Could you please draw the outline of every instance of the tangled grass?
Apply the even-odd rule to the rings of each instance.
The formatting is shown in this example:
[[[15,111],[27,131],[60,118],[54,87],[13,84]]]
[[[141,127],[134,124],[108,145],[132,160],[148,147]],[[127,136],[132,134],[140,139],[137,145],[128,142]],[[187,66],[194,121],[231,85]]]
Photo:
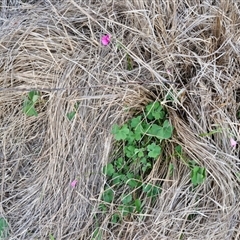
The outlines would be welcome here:
[[[0,118],[0,217],[6,220],[9,226],[8,239],[48,239],[52,235],[56,239],[94,239],[93,234],[97,227],[102,231],[102,239],[124,239],[128,240],[159,239],[240,239],[240,185],[239,176],[240,170],[239,147],[233,148],[230,144],[230,138],[240,141],[239,126],[240,81],[239,77],[240,57],[240,5],[235,1],[228,0],[220,1],[183,0],[179,1],[135,0],[114,1],[110,0],[28,1],[9,1],[3,0],[0,7]],[[111,128],[114,123],[122,123],[138,112],[149,102],[157,99],[167,108],[174,130],[174,136],[165,148],[169,155],[174,166],[173,177],[166,175],[168,163],[161,157],[148,178],[162,179],[162,192],[154,204],[149,206],[140,221],[127,220],[115,226],[109,225],[109,216],[97,220],[100,197],[106,180],[102,174],[102,167],[111,160],[114,147]],[[176,144],[182,145],[186,156],[207,169],[207,179],[192,192],[188,167],[172,154]],[[27,117],[22,110],[23,99],[32,89],[40,91],[41,97],[37,107],[38,117]],[[104,34],[111,34],[111,43],[107,46],[101,46],[100,37]],[[76,115],[71,122],[65,115],[71,111],[76,103],[80,103]],[[74,179],[78,180],[76,187],[71,189],[70,183]],[[165,97],[169,94],[173,95],[171,102]],[[130,108],[127,113],[125,107]]]

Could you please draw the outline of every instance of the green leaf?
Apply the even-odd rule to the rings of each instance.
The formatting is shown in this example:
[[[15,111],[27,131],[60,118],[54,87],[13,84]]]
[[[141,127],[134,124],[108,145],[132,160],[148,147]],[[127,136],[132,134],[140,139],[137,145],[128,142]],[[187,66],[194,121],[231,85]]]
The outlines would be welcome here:
[[[137,116],[139,117],[132,118],[130,122],[130,124],[132,128],[136,128],[140,123],[141,125],[141,122],[142,116]]]
[[[151,197],[152,198],[158,195],[159,193],[160,195],[161,190],[160,188],[154,185],[150,184],[143,184],[143,192],[147,193],[147,197]]]
[[[100,228],[98,227],[94,230],[93,237],[92,236],[91,240],[102,240],[102,232]]]
[[[167,120],[165,120],[163,124],[163,139],[168,139],[172,137],[173,129],[173,128],[169,121]]]
[[[108,189],[104,191],[102,196],[103,200],[104,201],[110,203],[113,201],[114,197],[114,191],[110,188],[108,188]]]
[[[153,120],[156,119],[154,120],[164,119],[165,115],[165,110],[164,112],[163,108],[159,102],[153,102],[146,106],[146,113],[147,117],[149,120]]]
[[[34,102],[34,96],[38,96],[39,98],[39,94],[40,95],[38,91],[32,90],[34,91],[30,91],[28,94],[28,98],[33,102]],[[35,99],[36,99],[36,98],[35,97]]]
[[[151,125],[145,122],[142,122],[141,126],[142,128],[142,135],[143,135],[147,134],[149,130],[151,127]]]
[[[148,162],[146,158],[142,158],[141,160],[142,166],[142,170],[144,174],[147,170],[152,168],[152,164],[149,162]]]
[[[163,124],[163,127],[160,126],[156,124],[152,124],[152,125],[148,131],[148,135],[149,134],[156,137],[161,140],[166,139],[167,139],[171,138],[173,130],[173,128],[170,124],[168,120],[165,120]]]
[[[149,128],[147,133],[153,136],[158,137],[162,136],[163,135],[162,131],[162,127],[156,124],[152,124],[150,128]]]
[[[121,199],[121,200],[124,205],[125,205],[131,202],[132,200],[132,195],[130,194],[126,195]]]
[[[132,206],[128,206],[122,205],[124,206],[119,206],[118,208],[120,212],[121,210],[122,215],[125,216],[129,215],[129,213],[133,213],[134,211],[134,207]]]
[[[120,174],[117,172],[115,173],[114,173],[112,177],[112,181],[114,185],[117,185],[124,182],[126,176],[122,174]]]
[[[136,199],[134,203],[136,208],[136,210],[139,214],[141,212],[142,204],[140,200],[141,199]]]
[[[140,158],[144,156],[144,148],[137,149],[136,147],[135,152],[135,153],[139,158],[140,156]]]
[[[142,131],[138,129],[136,129],[134,133],[134,140],[139,141],[142,137]]]
[[[206,177],[206,169],[204,168],[202,168],[198,166],[194,166],[192,170],[191,171],[191,181],[194,186],[196,186],[203,183]]]
[[[124,149],[124,152],[127,157],[130,158],[134,157],[135,153],[135,147],[131,145],[130,146],[126,146]]]
[[[127,137],[129,133],[129,130],[127,125],[125,124],[121,127],[117,126],[119,125],[114,124],[112,130],[112,134],[114,135],[115,139],[119,141],[120,140],[125,140]]]
[[[127,183],[130,187],[134,189],[135,188],[139,186],[140,185],[139,181],[133,180],[135,179],[131,179],[127,181]]]
[[[23,104],[23,112],[28,116],[38,116],[38,114],[34,106],[37,101],[39,97],[39,92],[37,91],[31,91],[27,94],[29,95],[25,97]]]
[[[147,164],[147,158],[143,157],[144,158],[141,158],[140,162],[143,164]]]
[[[148,169],[151,169],[152,165],[149,163],[148,163],[142,167],[142,170],[144,174]]]
[[[128,172],[126,176],[127,176],[128,179],[134,178],[134,174],[130,172]]]
[[[128,178],[125,174],[121,174],[121,181],[124,183],[126,183],[128,179]]]
[[[122,157],[118,158],[115,162],[114,160],[114,166],[119,170],[123,167],[124,163],[124,161]]]
[[[72,112],[67,113],[67,118],[71,121],[75,116],[76,112],[74,111],[70,111]]]
[[[79,107],[80,103],[81,102],[77,102],[74,104],[74,108],[76,112],[77,111]]]
[[[128,144],[134,144],[134,140],[135,141],[137,136],[136,135],[133,131],[129,131],[129,132],[125,140],[129,141],[128,142]]]
[[[173,91],[170,91],[166,96],[166,100],[170,101],[174,101],[174,95]]]
[[[3,239],[7,237],[8,235],[8,230],[9,228],[7,222],[4,218],[0,218],[0,239]]]
[[[154,143],[153,143],[147,146],[148,153],[148,156],[155,159],[158,158],[161,152],[161,147],[157,145]]]
[[[39,95],[34,95],[32,99],[32,102],[35,103],[36,103],[39,97]]]
[[[107,210],[107,206],[105,204],[101,203],[100,205],[99,203],[99,209],[104,212],[108,211]]]
[[[77,110],[80,104],[80,102],[76,102],[74,105],[74,110],[68,113],[67,114],[67,118],[71,121],[75,116],[77,112]]]
[[[175,152],[179,155],[182,156],[182,147],[179,145],[178,144],[175,148]]]
[[[55,240],[54,236],[50,233],[49,235],[49,239],[51,240]]]
[[[111,177],[115,172],[115,170],[112,164],[110,163],[108,163],[105,167],[104,165],[103,172],[103,173],[109,177]]]
[[[119,222],[121,218],[119,214],[116,213],[112,215],[111,220],[112,223],[118,223]]]
[[[28,116],[38,116],[38,114],[34,107],[34,105],[29,101],[25,103],[23,107],[23,112]]]
[[[152,186],[151,184],[143,184],[143,192],[147,192],[151,190]]]

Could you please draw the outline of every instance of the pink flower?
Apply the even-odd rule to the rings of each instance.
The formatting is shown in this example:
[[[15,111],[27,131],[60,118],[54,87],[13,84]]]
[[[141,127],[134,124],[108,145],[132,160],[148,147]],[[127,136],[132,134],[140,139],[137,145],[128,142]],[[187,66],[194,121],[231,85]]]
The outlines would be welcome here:
[[[76,187],[77,181],[78,180],[73,180],[71,183],[71,187],[74,187],[72,188]]]
[[[107,35],[102,36],[101,39],[101,43],[105,46],[107,46],[110,42],[110,35],[107,34]]]
[[[237,141],[235,141],[232,137],[230,140],[231,147],[236,147],[237,143]]]

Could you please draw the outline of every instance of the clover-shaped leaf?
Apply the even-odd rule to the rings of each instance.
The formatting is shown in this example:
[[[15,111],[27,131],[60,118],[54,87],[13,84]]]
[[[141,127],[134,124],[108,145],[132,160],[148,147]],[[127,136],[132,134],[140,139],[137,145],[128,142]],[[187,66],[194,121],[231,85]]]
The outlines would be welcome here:
[[[116,124],[114,126],[113,124],[112,133],[114,135],[115,139],[119,141],[120,140],[125,140],[127,137],[129,133],[129,129],[127,125],[128,124],[125,124],[121,127]]]
[[[114,197],[114,191],[110,188],[108,188],[108,189],[104,191],[102,197],[105,202],[111,203],[113,201]]]
[[[148,156],[155,159],[158,157],[159,157],[159,156],[161,152],[161,147],[157,145],[154,143],[153,143],[147,146],[148,153]]]
[[[139,116],[134,118],[130,121],[130,124],[132,128],[136,128],[141,122],[141,118],[143,117]]]
[[[151,120],[155,120],[153,119],[157,120],[162,119],[165,117],[165,111],[163,109],[162,105],[158,102],[153,102],[146,106],[146,114],[148,119]]]
[[[104,165],[103,172],[106,176],[112,177],[111,176],[115,173],[115,170],[112,164],[110,163],[108,163],[105,167]]]

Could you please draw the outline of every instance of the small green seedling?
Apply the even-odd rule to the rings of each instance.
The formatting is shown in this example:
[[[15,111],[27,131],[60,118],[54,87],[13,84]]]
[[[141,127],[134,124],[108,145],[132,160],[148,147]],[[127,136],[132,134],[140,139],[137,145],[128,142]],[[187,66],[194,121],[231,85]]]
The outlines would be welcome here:
[[[35,108],[35,106],[40,96],[40,93],[37,91],[30,91],[26,97],[24,98],[23,107],[23,112],[28,116],[38,116],[38,114]]]
[[[131,71],[133,68],[133,66],[132,59],[128,53],[126,54],[127,66],[127,70]]]
[[[192,183],[194,187],[195,187],[201,184],[205,181],[206,177],[206,168],[198,166],[196,162],[191,160],[191,161],[186,160],[186,159],[183,153],[182,147],[179,145],[175,147],[175,152],[176,156],[177,156],[190,168],[191,172],[190,176],[191,180]]]
[[[9,230],[7,222],[4,218],[1,217],[0,220],[0,239],[4,239],[7,238],[8,234],[8,230]]]
[[[206,177],[206,169],[203,167],[198,166],[194,161],[189,161],[189,167],[191,170],[191,181],[194,187],[195,187],[201,184],[205,181]]]
[[[80,104],[78,101],[74,106],[74,110],[69,112],[68,114],[67,112],[67,117],[69,120],[70,122],[75,116],[77,111]]]
[[[50,233],[49,236],[49,240],[55,240],[54,236]]]
[[[206,169],[198,166],[194,166],[192,170],[191,171],[191,181],[194,187],[195,186],[196,186],[203,183],[205,181],[206,177]]]

